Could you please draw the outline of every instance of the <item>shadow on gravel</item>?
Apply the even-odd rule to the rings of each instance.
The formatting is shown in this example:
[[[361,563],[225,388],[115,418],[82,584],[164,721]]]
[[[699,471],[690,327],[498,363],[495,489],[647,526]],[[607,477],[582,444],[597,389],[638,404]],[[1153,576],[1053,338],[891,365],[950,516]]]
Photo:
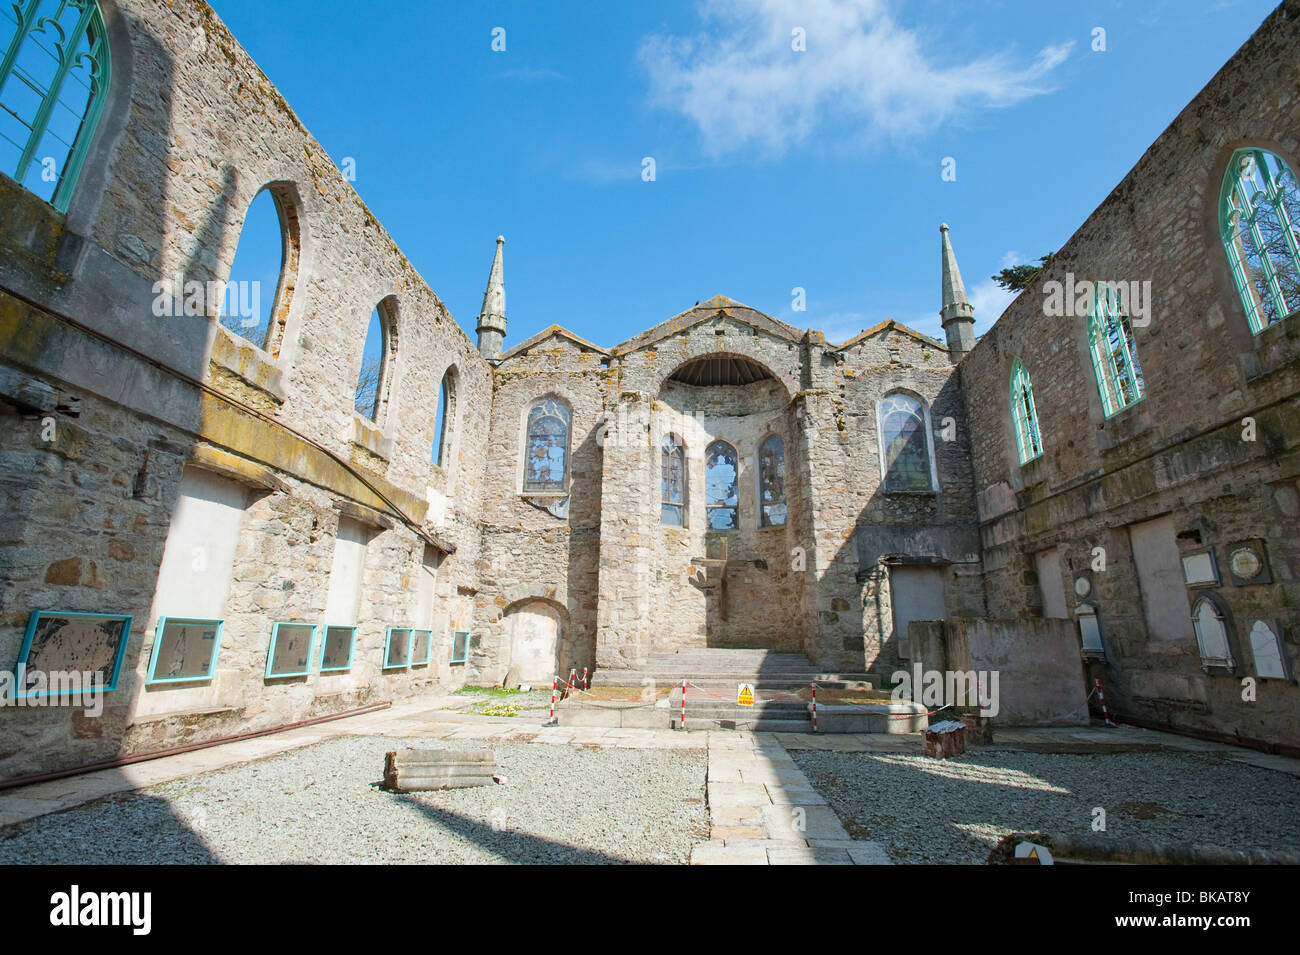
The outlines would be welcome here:
[[[510,829],[507,816],[499,829],[465,816],[423,803],[406,793],[395,797],[421,813],[427,818],[449,832],[453,833],[510,862],[521,864],[574,865],[613,864],[636,864],[633,860],[567,844]]]
[[[220,865],[223,861],[211,852],[200,833],[206,821],[202,816],[188,820],[177,814],[167,800],[135,792],[118,794],[0,828],[0,865],[155,865],[159,864]]]

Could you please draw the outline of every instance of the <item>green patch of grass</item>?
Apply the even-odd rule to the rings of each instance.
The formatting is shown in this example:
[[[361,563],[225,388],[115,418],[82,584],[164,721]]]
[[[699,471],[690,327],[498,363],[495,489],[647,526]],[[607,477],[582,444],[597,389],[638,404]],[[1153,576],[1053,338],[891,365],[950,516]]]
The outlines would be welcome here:
[[[488,687],[468,685],[455,691],[456,694],[482,694],[497,697],[507,697],[520,694],[522,691],[515,689],[508,689],[497,687]]]
[[[498,703],[482,706],[473,710],[476,715],[508,717],[517,717],[519,714],[519,707],[517,704]]]

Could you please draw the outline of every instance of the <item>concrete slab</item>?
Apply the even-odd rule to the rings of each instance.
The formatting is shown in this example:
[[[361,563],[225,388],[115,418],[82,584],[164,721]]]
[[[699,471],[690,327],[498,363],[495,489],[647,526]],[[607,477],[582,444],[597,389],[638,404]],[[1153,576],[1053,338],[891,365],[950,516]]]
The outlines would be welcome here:
[[[802,806],[790,804],[763,806],[763,824],[770,837],[787,841],[791,839],[802,840],[849,839],[836,814],[827,806]]]
[[[709,782],[708,787],[708,798],[710,807],[741,806],[768,806],[771,802],[766,787],[760,784]]]
[[[779,805],[784,804],[796,806],[822,806],[827,805],[826,800],[805,781],[805,785],[801,787],[768,784],[766,788],[772,803]]]
[[[784,847],[767,849],[768,865],[850,865],[854,864],[847,850],[839,849]]]
[[[766,850],[761,847],[738,846],[728,847],[724,843],[711,841],[694,846],[691,855],[691,865],[768,865]]]
[[[894,865],[893,861],[889,856],[885,848],[881,843],[872,841],[859,841],[855,846],[847,850],[847,854],[855,865]]]

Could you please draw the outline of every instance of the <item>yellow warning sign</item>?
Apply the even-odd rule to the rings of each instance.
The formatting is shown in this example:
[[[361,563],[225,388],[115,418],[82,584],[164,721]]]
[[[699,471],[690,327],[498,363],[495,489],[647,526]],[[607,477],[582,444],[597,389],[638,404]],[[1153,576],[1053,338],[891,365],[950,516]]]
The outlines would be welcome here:
[[[738,687],[737,704],[744,706],[750,706],[754,705],[755,698],[753,684],[741,683]]]

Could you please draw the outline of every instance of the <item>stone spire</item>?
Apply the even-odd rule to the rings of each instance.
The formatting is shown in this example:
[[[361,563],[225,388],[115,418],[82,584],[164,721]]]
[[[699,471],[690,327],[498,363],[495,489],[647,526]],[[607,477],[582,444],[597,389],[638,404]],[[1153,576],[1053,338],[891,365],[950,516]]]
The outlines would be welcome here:
[[[969,303],[948,233],[950,228],[944,223],[940,225],[941,239],[941,277],[942,293],[941,322],[946,334],[951,361],[955,364],[974,347],[973,308]]]
[[[477,327],[479,339],[478,348],[483,357],[490,360],[495,360],[501,358],[503,342],[506,334],[505,295],[503,276],[503,250],[504,238],[498,235],[496,249]]]

